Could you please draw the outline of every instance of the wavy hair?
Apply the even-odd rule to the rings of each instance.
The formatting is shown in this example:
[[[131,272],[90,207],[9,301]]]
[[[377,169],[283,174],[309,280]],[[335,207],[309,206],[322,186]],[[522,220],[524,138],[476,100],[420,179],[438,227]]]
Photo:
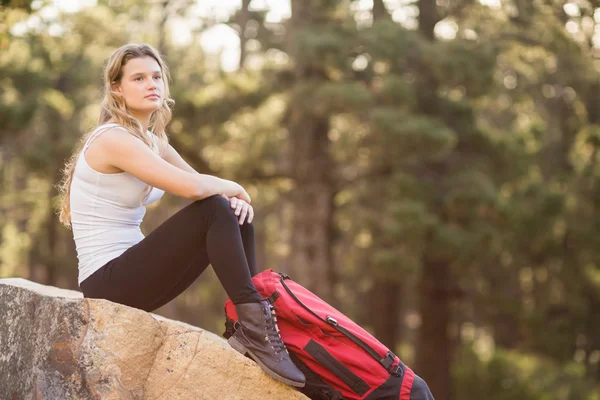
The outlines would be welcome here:
[[[118,124],[125,128],[130,134],[140,139],[150,148],[154,148],[152,140],[144,131],[141,123],[129,110],[120,94],[114,90],[114,85],[122,80],[123,74],[123,69],[129,60],[136,58],[153,57],[160,67],[164,86],[164,100],[160,108],[151,115],[148,129],[154,133],[159,139],[159,154],[165,149],[168,143],[168,138],[165,131],[166,126],[172,118],[172,107],[175,101],[170,98],[169,84],[170,78],[168,67],[154,48],[148,44],[140,44],[132,43],[122,46],[113,52],[104,68],[104,95],[102,101],[102,107],[98,123],[98,127],[109,122]],[[85,144],[94,130],[92,130],[83,136],[76,150],[67,162],[63,171],[63,178],[58,186],[60,194],[59,213],[60,222],[69,228],[71,224],[70,199],[70,191],[75,165]]]

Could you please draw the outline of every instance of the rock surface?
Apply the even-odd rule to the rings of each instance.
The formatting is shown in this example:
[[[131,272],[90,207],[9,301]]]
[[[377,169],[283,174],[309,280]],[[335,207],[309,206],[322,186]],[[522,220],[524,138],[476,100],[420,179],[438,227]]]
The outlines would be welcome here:
[[[111,400],[148,399],[213,399],[217,400],[234,399],[308,399],[304,395],[268,376],[253,362],[235,351],[221,337],[196,327],[104,300],[83,298],[81,293],[37,284],[20,278],[0,279],[0,399],[14,400],[103,399]]]

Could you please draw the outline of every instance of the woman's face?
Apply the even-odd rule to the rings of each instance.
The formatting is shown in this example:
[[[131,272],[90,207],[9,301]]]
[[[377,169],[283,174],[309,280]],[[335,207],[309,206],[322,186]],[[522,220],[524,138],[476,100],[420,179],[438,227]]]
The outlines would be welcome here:
[[[121,81],[117,83],[115,88],[123,97],[126,105],[133,114],[138,117],[144,117],[149,115],[160,108],[163,102],[164,96],[164,84],[160,67],[156,60],[153,57],[131,58],[124,66]]]

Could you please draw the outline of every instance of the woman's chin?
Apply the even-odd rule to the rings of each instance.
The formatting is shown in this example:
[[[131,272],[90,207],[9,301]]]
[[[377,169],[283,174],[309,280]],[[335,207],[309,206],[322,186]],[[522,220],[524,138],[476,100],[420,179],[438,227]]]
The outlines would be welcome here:
[[[132,109],[134,108],[130,108],[130,110],[133,114],[137,116],[144,115],[150,115],[161,108],[160,105],[158,105],[149,107],[148,106]]]

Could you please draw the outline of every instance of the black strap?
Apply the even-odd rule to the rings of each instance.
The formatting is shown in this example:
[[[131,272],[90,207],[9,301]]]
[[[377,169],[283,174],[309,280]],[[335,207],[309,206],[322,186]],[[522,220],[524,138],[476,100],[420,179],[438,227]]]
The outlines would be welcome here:
[[[333,326],[339,331],[345,335],[356,344],[362,348],[371,355],[371,357],[378,361],[389,373],[399,376],[401,375],[401,369],[399,368],[400,364],[395,368],[391,368],[394,362],[396,357],[394,353],[389,350],[385,357],[381,358],[379,354],[367,344],[362,340],[349,331],[342,327],[338,325],[329,324]]]
[[[266,299],[271,303],[269,304],[274,304],[276,300],[280,297],[280,294],[276,291],[274,291],[274,293]]]
[[[308,344],[303,349],[343,382],[354,392],[360,396],[362,396],[370,390],[370,386],[357,375],[339,361],[322,346],[313,340],[311,339]]]
[[[342,327],[338,325],[334,325],[330,323],[330,325],[334,326],[335,328],[346,336],[356,344],[362,348],[367,352],[375,359],[381,363],[387,369],[388,367],[381,362],[386,359],[381,359],[381,356],[373,349],[367,344],[359,338],[349,331]]]

